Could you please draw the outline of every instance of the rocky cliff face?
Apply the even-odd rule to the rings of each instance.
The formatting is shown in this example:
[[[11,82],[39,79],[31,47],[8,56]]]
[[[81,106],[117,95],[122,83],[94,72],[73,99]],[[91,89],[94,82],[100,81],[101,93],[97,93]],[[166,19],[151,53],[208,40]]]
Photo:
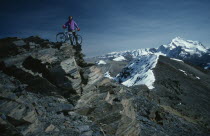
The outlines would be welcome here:
[[[0,44],[1,51],[0,74],[0,102],[1,124],[1,134],[6,135],[62,135],[70,135],[95,134],[100,134],[100,128],[94,125],[94,123],[86,117],[73,112],[77,101],[83,92],[83,88],[87,83],[88,73],[85,78],[85,71],[93,69],[84,62],[81,51],[81,46],[72,46],[68,44],[53,43],[38,37],[30,37],[25,39],[11,38],[1,39]]]
[[[25,39],[13,38],[0,39],[0,134],[4,136],[13,135],[20,135],[30,136],[37,135],[44,136],[49,135],[58,136],[62,135],[71,136],[113,136],[117,135],[122,136],[153,136],[151,135],[164,136],[168,135],[173,136],[189,135],[204,136],[209,135],[210,126],[208,117],[210,112],[208,107],[209,103],[209,87],[208,83],[209,79],[208,73],[203,72],[193,67],[180,64],[174,64],[175,62],[165,57],[160,57],[154,70],[154,74],[156,78],[153,91],[149,90],[147,86],[143,85],[139,85],[132,87],[126,87],[114,81],[104,77],[104,69],[100,66],[88,64],[83,60],[83,55],[81,52],[81,46],[73,46],[66,43],[55,43],[36,37],[30,37]],[[190,71],[191,77],[185,77],[185,74],[177,69]],[[197,77],[207,81],[197,84]],[[175,71],[179,74],[175,79],[172,78]],[[167,74],[162,73],[161,69],[168,70]],[[192,83],[190,88],[188,83]]]

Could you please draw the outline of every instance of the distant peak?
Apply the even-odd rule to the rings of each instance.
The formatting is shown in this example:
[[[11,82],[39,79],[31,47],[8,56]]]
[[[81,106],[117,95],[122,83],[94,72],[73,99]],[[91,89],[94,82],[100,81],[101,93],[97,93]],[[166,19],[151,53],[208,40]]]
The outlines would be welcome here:
[[[186,40],[185,39],[178,36],[174,38],[173,37],[172,42],[179,41],[188,41]]]
[[[183,40],[183,38],[182,38],[178,36],[173,39],[179,39]]]
[[[176,37],[173,39],[172,38],[172,43],[178,43],[176,42],[181,43],[187,43],[195,45],[202,45],[201,42],[197,41],[189,40],[187,40],[181,37],[178,36]]]
[[[169,45],[162,46],[169,49],[169,51],[180,48],[182,49],[182,53],[181,51],[180,54],[191,54],[189,55],[198,54],[200,57],[202,53],[206,53],[207,52],[207,48],[200,43],[199,41],[185,40],[185,39],[178,36],[179,37],[174,37],[176,38],[172,39],[171,43],[167,44]]]

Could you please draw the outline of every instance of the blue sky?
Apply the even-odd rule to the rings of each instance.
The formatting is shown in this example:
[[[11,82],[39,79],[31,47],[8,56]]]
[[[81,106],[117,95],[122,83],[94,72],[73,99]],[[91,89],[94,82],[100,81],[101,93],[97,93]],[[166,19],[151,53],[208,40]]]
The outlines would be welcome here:
[[[61,27],[67,20],[68,15],[74,16],[74,19],[82,30],[78,33],[83,36],[83,50],[86,56],[92,56],[101,55],[109,52],[116,51],[130,50],[134,49],[156,47],[161,46],[159,45],[169,43],[174,37],[179,36],[185,39],[196,40],[202,42],[205,46],[210,47],[210,0],[0,0],[1,4],[0,5],[0,37],[16,36],[19,37],[27,37],[33,35],[37,35],[54,41],[57,32],[64,31]]]

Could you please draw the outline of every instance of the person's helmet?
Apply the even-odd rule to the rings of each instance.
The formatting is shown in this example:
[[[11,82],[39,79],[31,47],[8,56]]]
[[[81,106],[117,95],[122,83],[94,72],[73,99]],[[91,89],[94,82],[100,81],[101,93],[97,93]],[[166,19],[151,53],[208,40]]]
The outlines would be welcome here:
[[[73,16],[69,16],[68,19],[73,19]]]

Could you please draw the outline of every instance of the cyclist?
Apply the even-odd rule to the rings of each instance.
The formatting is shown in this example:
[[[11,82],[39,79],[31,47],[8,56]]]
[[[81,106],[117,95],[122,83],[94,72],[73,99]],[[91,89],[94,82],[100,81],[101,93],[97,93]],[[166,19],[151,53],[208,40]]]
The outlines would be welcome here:
[[[68,31],[71,32],[72,32],[73,35],[76,40],[76,44],[78,44],[78,37],[76,35],[76,28],[79,32],[80,30],[80,29],[76,23],[73,19],[72,15],[71,17],[70,15],[69,18],[67,19],[69,19],[63,26],[64,30],[67,26],[68,27]],[[72,45],[73,45],[73,42],[71,38],[70,40]]]

